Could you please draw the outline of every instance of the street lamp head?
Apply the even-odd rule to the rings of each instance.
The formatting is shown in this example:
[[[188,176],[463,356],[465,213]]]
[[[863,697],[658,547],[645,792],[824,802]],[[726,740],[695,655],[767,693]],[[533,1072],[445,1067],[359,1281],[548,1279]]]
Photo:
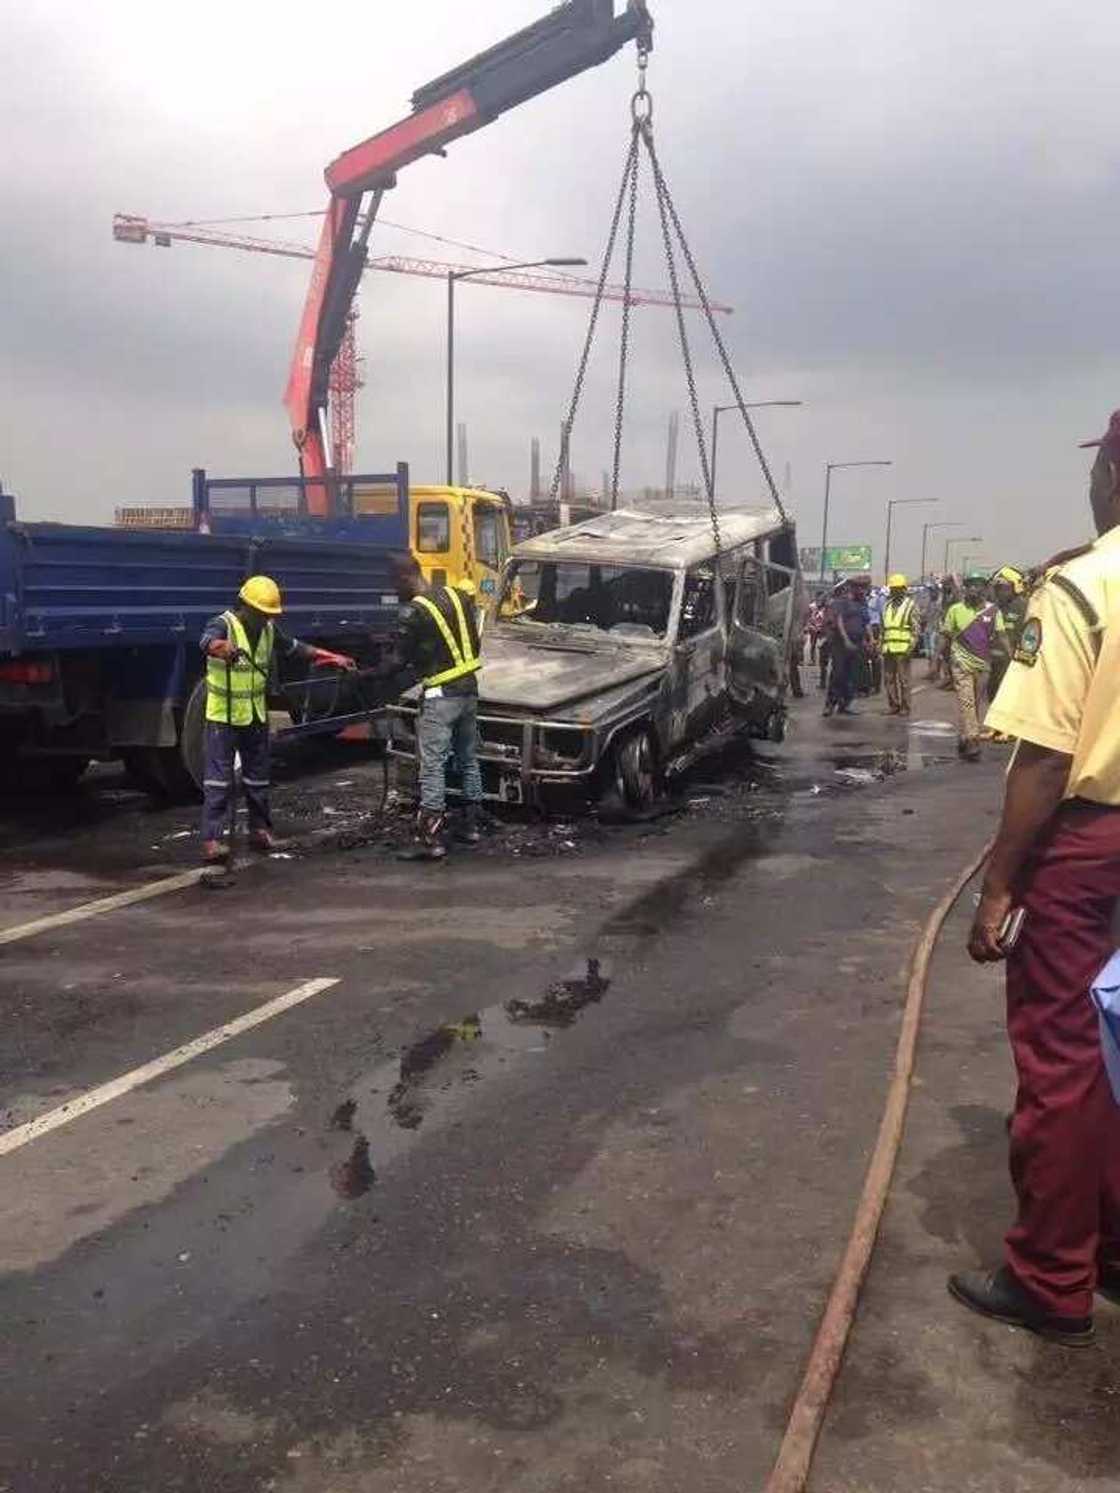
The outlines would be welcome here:
[[[827,463],[828,470],[834,470],[858,467],[888,467],[893,466],[893,460],[864,460]]]
[[[585,267],[589,264],[586,258],[578,257],[551,257],[543,261],[543,264],[549,267]]]

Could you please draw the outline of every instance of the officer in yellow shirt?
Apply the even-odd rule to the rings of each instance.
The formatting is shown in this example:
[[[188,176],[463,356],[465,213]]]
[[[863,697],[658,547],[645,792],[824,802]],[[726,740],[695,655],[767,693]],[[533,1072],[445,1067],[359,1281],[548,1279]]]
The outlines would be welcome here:
[[[1005,1264],[993,1274],[969,1272],[952,1277],[949,1290],[970,1309],[1074,1347],[1091,1341],[1094,1291],[1120,1305],[1120,1113],[1103,1066],[1098,1017],[1088,991],[1116,946],[1112,923],[1120,900],[1120,515],[1120,416],[1117,410],[1099,447],[1089,490],[1099,539],[1092,545],[1064,557],[1036,590],[1003,684],[987,717],[988,725],[1020,741],[1007,778],[1002,817],[969,941],[969,953],[978,961],[1006,959],[1008,1029],[1020,1084],[1011,1131],[1011,1172],[1018,1198],[1018,1219],[1006,1238]],[[1022,912],[1021,935],[1008,949],[1008,919]]]

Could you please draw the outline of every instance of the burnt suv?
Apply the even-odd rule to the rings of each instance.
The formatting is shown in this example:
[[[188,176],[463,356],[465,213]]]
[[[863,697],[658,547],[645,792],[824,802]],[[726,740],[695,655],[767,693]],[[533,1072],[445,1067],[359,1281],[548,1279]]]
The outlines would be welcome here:
[[[553,788],[581,788],[592,798],[615,796],[632,809],[648,806],[665,780],[711,745],[739,731],[779,741],[783,735],[792,641],[800,635],[805,609],[794,529],[775,508],[722,512],[718,544],[708,514],[671,515],[622,510],[529,539],[515,548],[485,624],[479,685],[480,756],[487,799],[539,805]],[[406,774],[415,770],[417,690],[412,691],[393,709],[390,751]]]

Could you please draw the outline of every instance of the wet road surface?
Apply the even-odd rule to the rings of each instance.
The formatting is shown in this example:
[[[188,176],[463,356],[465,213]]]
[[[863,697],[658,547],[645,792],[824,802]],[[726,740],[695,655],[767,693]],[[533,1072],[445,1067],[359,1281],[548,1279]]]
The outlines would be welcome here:
[[[482,852],[435,867],[398,865],[391,832],[367,822],[348,850],[326,848],[258,866],[221,897],[195,888],[0,949],[5,1024],[0,1055],[0,1123],[10,1132],[316,980],[318,992],[0,1158],[6,1181],[0,1261],[0,1489],[15,1490],[371,1490],[736,1489],[764,1475],[839,1246],[875,1126],[894,1037],[901,969],[917,922],[994,814],[998,765],[918,771],[903,728],[877,714],[822,725],[810,698],[787,746],[701,764],[684,785],[678,813],[641,825],[504,822]],[[121,885],[190,864],[190,815],[115,800],[104,810],[93,787],[84,824],[5,828],[0,854],[12,923],[71,902]],[[279,814],[318,822],[330,806],[360,824],[381,781],[376,763],[328,760],[281,792]]]

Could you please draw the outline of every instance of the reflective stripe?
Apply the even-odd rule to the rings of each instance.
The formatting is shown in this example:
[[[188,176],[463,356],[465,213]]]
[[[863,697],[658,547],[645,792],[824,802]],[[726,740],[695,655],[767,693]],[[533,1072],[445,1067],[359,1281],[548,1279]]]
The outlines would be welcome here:
[[[222,780],[204,779],[203,784],[204,787],[209,787],[226,789],[229,785],[228,780]]]
[[[913,645],[912,623],[915,612],[915,605],[912,599],[908,598],[897,605],[889,603],[884,607],[882,620],[883,634],[882,649],[884,653],[909,653]]]
[[[262,628],[255,651],[250,646],[247,633],[239,617],[233,612],[222,613],[229,640],[246,659],[231,664],[213,657],[208,658],[206,674],[207,690],[206,717],[208,721],[242,727],[267,722],[267,691],[274,641],[274,627],[269,621]]]
[[[243,776],[241,781],[248,786],[264,788],[270,787],[270,780],[258,780]]]
[[[481,666],[480,660],[473,652],[468,624],[459,595],[454,587],[446,587],[446,591],[457,617],[461,642],[456,639],[443,613],[428,597],[416,596],[413,600],[429,613],[436,625],[453,661],[452,667],[437,674],[425,678],[422,682],[426,688],[435,687],[477,671]]]

